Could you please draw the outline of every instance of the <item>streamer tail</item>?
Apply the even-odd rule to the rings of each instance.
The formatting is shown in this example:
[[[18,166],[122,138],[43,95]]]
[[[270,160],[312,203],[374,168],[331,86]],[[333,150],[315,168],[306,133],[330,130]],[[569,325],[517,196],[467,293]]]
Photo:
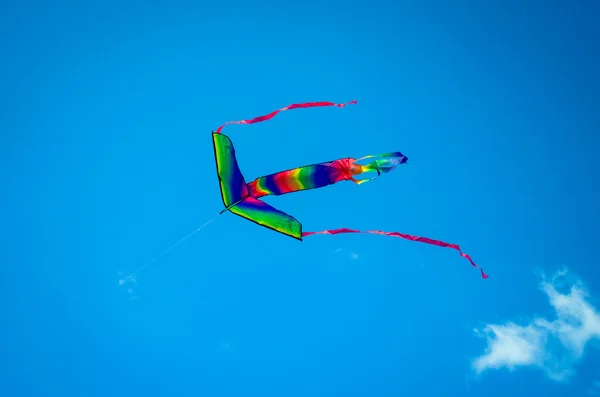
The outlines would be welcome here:
[[[243,120],[235,121],[230,121],[218,127],[214,134],[220,134],[222,130],[226,125],[233,124],[251,124],[265,121],[269,120],[281,112],[284,111],[302,108],[323,107],[336,107],[341,108],[351,104],[356,104],[358,100],[353,100],[346,103],[322,102],[310,102],[295,104],[291,104],[285,107],[275,110],[268,114],[256,117],[252,119]]]
[[[376,234],[381,235],[400,238],[412,241],[415,241],[446,248],[450,248],[459,252],[461,256],[469,261],[473,267],[477,268],[481,271],[482,278],[486,279],[489,276],[484,272],[482,268],[475,263],[468,254],[464,253],[459,246],[459,245],[446,242],[425,237],[417,236],[396,232],[388,232],[377,230],[362,231],[353,229],[343,228],[338,229],[332,229],[315,232],[308,231],[302,233],[302,237],[305,237],[313,235],[334,235],[346,233]]]

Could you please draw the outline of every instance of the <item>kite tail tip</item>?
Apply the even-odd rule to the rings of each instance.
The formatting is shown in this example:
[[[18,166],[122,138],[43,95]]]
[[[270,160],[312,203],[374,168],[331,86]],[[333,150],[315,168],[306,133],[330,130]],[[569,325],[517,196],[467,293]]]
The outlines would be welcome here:
[[[487,279],[489,276],[481,269],[480,268],[481,274],[483,279]]]
[[[348,105],[358,104],[357,103],[359,102],[356,100],[352,100],[346,103],[341,103],[336,105],[337,107],[342,108]]]

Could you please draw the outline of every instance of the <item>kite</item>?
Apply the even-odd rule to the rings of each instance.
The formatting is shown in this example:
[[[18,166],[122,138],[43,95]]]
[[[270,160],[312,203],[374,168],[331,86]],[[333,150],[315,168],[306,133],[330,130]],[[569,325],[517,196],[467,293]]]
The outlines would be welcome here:
[[[393,170],[398,166],[407,162],[408,158],[399,152],[365,156],[357,159],[345,158],[295,168],[259,177],[248,183],[245,179],[238,164],[233,144],[229,138],[220,131],[228,124],[251,124],[272,119],[278,112],[301,108],[333,106],[341,108],[358,101],[352,101],[347,103],[339,104],[331,102],[313,102],[290,105],[254,119],[227,122],[212,133],[213,143],[217,174],[224,208],[221,214],[227,211],[260,225],[301,241],[306,237],[314,235],[335,235],[345,233],[358,233],[384,235],[454,249],[473,266],[479,269],[484,280],[488,276],[458,245],[423,237],[396,232],[387,232],[376,230],[368,230],[364,231],[346,228],[331,229],[316,232],[303,231],[302,224],[292,216],[275,208],[260,199],[268,195],[279,195],[325,187],[343,181],[351,181],[357,184],[363,184]],[[368,173],[377,175],[366,178],[357,178]],[[364,165],[358,163],[368,159],[372,160]]]

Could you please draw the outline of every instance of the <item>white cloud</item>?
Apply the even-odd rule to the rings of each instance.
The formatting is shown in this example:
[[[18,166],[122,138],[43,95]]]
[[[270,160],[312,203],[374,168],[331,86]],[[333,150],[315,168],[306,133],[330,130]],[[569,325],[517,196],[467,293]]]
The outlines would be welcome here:
[[[129,296],[131,301],[132,300],[137,299],[137,297],[134,292],[134,287],[137,286],[137,282],[135,278],[135,276],[128,276],[118,280],[118,286],[125,290]],[[121,276],[122,276],[122,272],[117,273]]]
[[[349,258],[353,259],[351,260],[356,260],[360,259],[360,255],[354,252],[349,251]],[[338,248],[333,252],[336,253],[336,254],[344,250],[343,248]]]
[[[555,313],[555,318],[551,320],[540,317],[533,318],[527,324],[521,325],[511,322],[500,324],[486,324],[482,330],[475,330],[487,343],[484,354],[472,360],[472,368],[478,375],[489,369],[505,368],[512,370],[522,367],[533,367],[541,369],[554,381],[567,381],[574,372],[574,366],[582,357],[588,342],[600,338],[600,314],[588,300],[588,294],[582,283],[578,280],[565,283],[565,279],[571,278],[568,271],[564,270],[557,273],[550,281],[542,280],[539,287],[546,294]],[[556,289],[566,284],[569,292],[561,293]]]

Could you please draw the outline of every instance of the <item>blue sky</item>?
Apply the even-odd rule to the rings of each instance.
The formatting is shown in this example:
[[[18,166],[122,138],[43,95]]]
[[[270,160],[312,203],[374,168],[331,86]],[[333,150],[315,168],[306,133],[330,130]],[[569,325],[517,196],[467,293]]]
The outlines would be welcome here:
[[[398,396],[530,396],[592,395],[600,393],[598,233],[600,192],[597,163],[600,93],[599,6],[590,2],[516,1],[494,2],[227,2],[69,2],[7,1],[0,12],[1,52],[0,141],[2,232],[0,394],[4,396]],[[454,251],[380,236],[316,236],[299,243],[227,213],[122,286],[118,281],[221,210],[210,132],[224,122],[257,116],[295,102],[359,100],[356,106],[290,111],[260,125],[226,126],[247,179],[293,167],[343,157],[402,150],[410,162],[374,182],[359,186],[350,183],[266,200],[299,219],[307,230],[344,227],[398,231],[459,243],[491,276],[486,280]]]

